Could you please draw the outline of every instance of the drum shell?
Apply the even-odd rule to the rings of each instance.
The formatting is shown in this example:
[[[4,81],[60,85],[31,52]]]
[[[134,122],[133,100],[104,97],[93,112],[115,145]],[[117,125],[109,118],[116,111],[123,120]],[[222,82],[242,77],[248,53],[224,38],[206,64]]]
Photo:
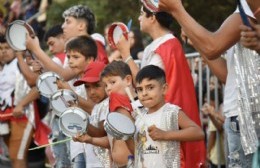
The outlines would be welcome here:
[[[55,84],[54,80],[51,80],[53,77],[57,79],[61,79],[56,73],[52,72],[46,72],[42,74],[38,77],[36,84],[37,89],[39,90],[40,94],[48,98],[49,98],[53,95],[52,94],[58,91],[58,87],[56,83]],[[45,88],[43,91],[43,87],[42,84],[43,86],[45,81],[46,83],[46,85],[48,89],[46,90]]]
[[[108,41],[112,48],[117,49],[116,44],[114,37],[114,35],[116,28],[120,28],[122,32],[122,33],[127,40],[128,38],[128,31],[129,31],[127,27],[124,23],[120,22],[115,22],[114,24],[113,22],[109,28],[108,33]],[[121,35],[119,34],[118,34],[119,36]]]
[[[135,132],[135,128],[134,123],[131,123],[134,125],[132,125],[134,128],[133,132],[131,133],[124,133],[116,129],[109,121],[109,114],[112,114],[110,113],[109,113],[106,120],[105,120],[104,124],[104,128],[107,133],[116,139],[121,140],[127,140],[133,137]],[[124,115],[119,113],[118,113],[118,115]],[[121,124],[125,124],[127,123],[123,123]],[[115,113],[117,112],[112,112]],[[120,123],[120,120],[119,121]]]
[[[76,94],[72,91],[67,89],[63,89],[56,91],[50,98],[50,103],[53,110],[56,115],[60,117],[63,112],[68,108],[65,103],[68,103],[68,101],[73,101],[74,104],[77,104],[78,102],[78,98]],[[60,101],[65,104],[63,105],[61,105],[58,98],[59,98],[61,97],[64,99]],[[59,104],[60,106],[56,105]],[[65,101],[67,102],[62,102]]]
[[[71,107],[62,113],[59,119],[59,125],[60,129],[63,133],[65,135],[69,137],[71,137],[76,136],[79,132],[79,134],[83,134],[83,133],[87,132],[87,127],[89,123],[89,118],[85,111],[77,107]],[[80,131],[75,132],[69,131],[69,126],[72,126],[74,130],[74,127],[80,127],[83,129]],[[78,117],[80,117],[80,118],[83,123],[82,125],[78,124],[79,122]],[[77,116],[76,119],[78,121],[72,121],[76,118],[75,117],[72,116],[75,115]],[[67,121],[64,120],[68,118],[69,118],[69,121]],[[66,124],[68,125],[65,125]],[[71,125],[72,124],[74,125]]]
[[[26,50],[26,34],[30,33],[30,36],[34,37],[35,35],[33,28],[27,23],[25,21],[21,20],[16,20],[9,24],[6,30],[5,36],[7,41],[11,48],[15,50],[16,51],[22,51]],[[15,31],[15,34],[11,34],[14,33]]]

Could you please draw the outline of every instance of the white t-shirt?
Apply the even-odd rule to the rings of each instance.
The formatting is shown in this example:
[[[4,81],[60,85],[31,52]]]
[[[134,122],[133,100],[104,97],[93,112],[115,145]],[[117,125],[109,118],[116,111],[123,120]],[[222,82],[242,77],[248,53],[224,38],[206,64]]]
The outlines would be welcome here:
[[[144,122],[138,118],[135,123],[137,131],[137,136],[139,141],[142,141],[142,151],[140,151],[141,157],[140,161],[136,167],[140,167],[155,168],[155,167],[160,168],[164,168],[166,167],[163,160],[162,149],[162,147],[160,141],[153,141],[149,135],[148,132],[147,127],[145,127]],[[153,113],[144,115],[143,118],[144,119],[146,124],[150,126],[154,125],[159,128],[161,127],[160,123],[163,111],[163,106],[157,111]]]
[[[238,92],[236,80],[235,63],[234,57],[235,51],[235,49],[233,45],[227,52],[226,56],[227,66],[228,72],[226,81],[224,99],[224,110],[223,110],[225,117],[230,117],[239,115],[238,114],[238,109],[237,111],[238,106],[237,102]],[[241,0],[242,5],[246,14],[249,16],[254,18],[254,16],[247,3],[245,0]],[[239,13],[239,11],[237,8],[236,11],[233,13]]]
[[[95,105],[93,109],[90,117],[89,118],[90,124],[94,125],[97,124],[94,120],[95,118],[99,118],[98,122],[99,121],[105,120],[107,115],[109,111],[108,103],[108,99],[106,99],[104,100],[98,104]],[[87,158],[86,167],[89,168],[99,168],[103,167],[102,164],[94,152],[94,149],[92,144],[86,144],[86,148]],[[104,111],[102,110],[107,109]]]

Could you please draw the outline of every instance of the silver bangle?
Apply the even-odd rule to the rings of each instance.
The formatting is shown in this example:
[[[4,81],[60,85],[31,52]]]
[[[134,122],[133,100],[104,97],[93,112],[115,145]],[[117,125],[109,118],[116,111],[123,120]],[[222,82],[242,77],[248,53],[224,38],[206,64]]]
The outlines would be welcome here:
[[[132,59],[133,59],[131,55],[129,56],[128,56],[124,62],[127,63]]]

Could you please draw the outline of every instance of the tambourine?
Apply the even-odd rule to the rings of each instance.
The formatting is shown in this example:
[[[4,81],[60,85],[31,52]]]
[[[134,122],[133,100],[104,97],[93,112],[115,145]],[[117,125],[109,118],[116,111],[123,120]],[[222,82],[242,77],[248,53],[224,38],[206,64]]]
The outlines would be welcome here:
[[[136,129],[134,124],[131,120],[131,119],[124,115],[117,112],[112,112],[108,114],[106,119],[104,123],[104,128],[107,133],[108,134],[115,138],[115,139],[126,140],[132,137],[133,137],[134,134]]]
[[[46,72],[42,74],[38,77],[36,85],[41,95],[46,96],[44,97],[50,98],[54,93],[58,91],[58,87],[56,83],[57,83],[57,79],[61,79],[58,74],[57,74],[53,72]]]
[[[149,11],[154,12],[158,12],[159,10],[159,0],[141,0],[143,4]]]
[[[89,123],[89,118],[85,111],[77,107],[70,107],[62,113],[59,119],[59,126],[64,135],[71,137],[75,136],[78,134],[82,134],[86,132],[87,131],[87,127]]]
[[[78,98],[76,94],[73,91],[65,89],[63,89],[56,91],[50,98],[50,103],[52,108],[54,112],[57,116],[61,116],[62,113],[69,107],[74,104],[77,104],[78,102]]]
[[[116,45],[120,39],[123,34],[125,38],[128,39],[128,33],[129,31],[127,27],[124,23],[120,22],[114,22],[116,23],[112,23],[108,30],[108,41],[112,48],[116,49],[117,48]]]
[[[29,24],[22,20],[16,20],[14,21],[8,25],[5,36],[7,41],[11,48],[17,51],[22,51],[26,50],[26,35],[28,34],[32,37],[36,36],[33,29]]]

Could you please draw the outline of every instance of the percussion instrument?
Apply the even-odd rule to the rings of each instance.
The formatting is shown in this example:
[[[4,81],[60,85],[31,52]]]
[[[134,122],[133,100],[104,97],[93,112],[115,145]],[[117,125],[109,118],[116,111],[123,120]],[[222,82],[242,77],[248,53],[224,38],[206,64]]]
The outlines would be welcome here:
[[[59,119],[59,125],[61,130],[66,136],[71,137],[75,136],[78,134],[82,134],[86,132],[87,131],[87,127],[89,123],[89,118],[87,113],[81,109],[77,107],[70,107],[62,113]]]
[[[63,89],[56,91],[50,98],[50,102],[51,106],[54,111],[54,113],[58,116],[60,116],[66,109],[72,105],[79,103],[78,102],[78,98],[76,94],[73,91],[65,89]]]
[[[158,12],[159,11],[158,6],[159,8],[159,0],[142,0],[143,5],[149,10],[152,12]]]
[[[104,123],[104,128],[107,133],[116,139],[126,140],[132,137],[133,137],[134,134],[136,129],[134,124],[131,120],[131,119],[124,115],[117,112],[112,112],[108,114],[106,119]]]
[[[113,24],[109,27],[108,34],[108,41],[112,48],[116,49],[117,48],[116,45],[120,39],[123,34],[125,38],[128,39],[128,31],[129,31],[127,26],[124,23],[120,22],[114,22],[116,23],[111,23]]]
[[[5,36],[7,41],[11,48],[15,50],[16,51],[22,51],[26,50],[26,35],[28,34],[32,37],[36,36],[35,35],[33,28],[27,23],[25,21],[21,20],[16,20],[14,21],[8,25]]]
[[[44,97],[50,98],[52,94],[56,92],[58,89],[58,87],[56,83],[57,79],[60,79],[59,75],[55,74],[57,73],[51,72],[46,72],[42,74],[38,77],[36,85],[41,95],[46,96]]]

